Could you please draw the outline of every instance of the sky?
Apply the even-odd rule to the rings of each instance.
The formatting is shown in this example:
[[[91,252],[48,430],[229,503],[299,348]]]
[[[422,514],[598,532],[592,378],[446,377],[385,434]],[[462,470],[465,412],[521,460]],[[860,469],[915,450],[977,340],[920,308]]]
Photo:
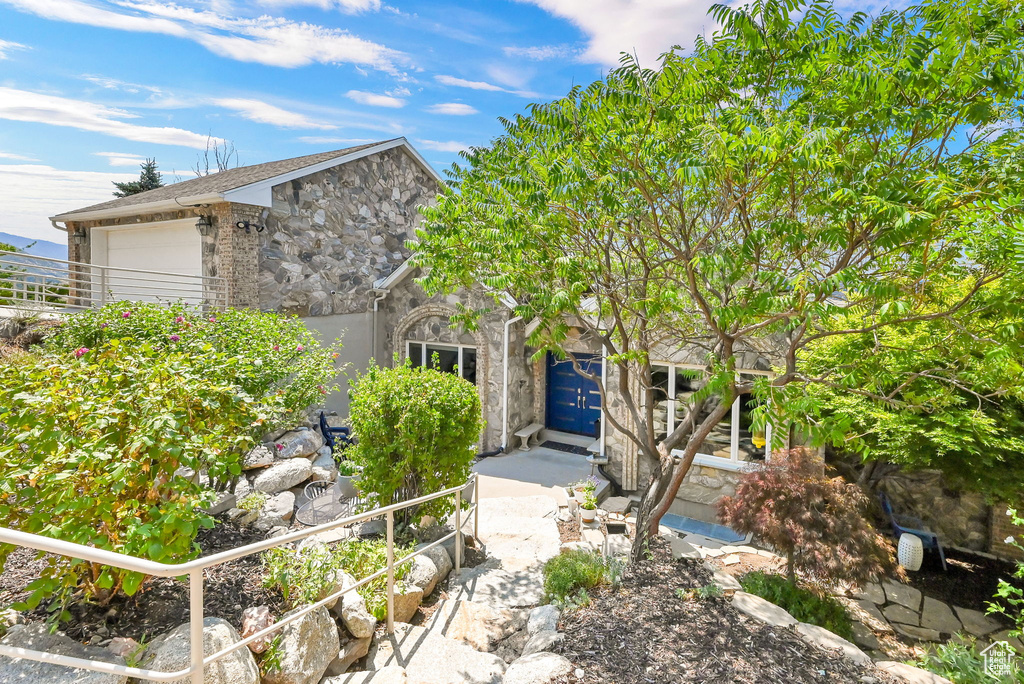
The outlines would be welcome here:
[[[556,99],[575,85],[591,83],[616,65],[622,52],[634,53],[645,66],[656,66],[658,55],[677,44],[686,50],[698,34],[710,36],[716,27],[707,12],[710,0],[179,0],[0,0],[0,232],[59,242],[64,239],[46,217],[112,198],[112,181],[137,179],[141,162],[152,156],[167,182],[195,177],[192,169],[210,141],[233,143],[239,164],[247,165],[404,136],[441,172],[469,145],[485,145],[502,130],[498,118],[524,112],[528,104]],[[861,9],[872,9],[873,1],[839,0]]]

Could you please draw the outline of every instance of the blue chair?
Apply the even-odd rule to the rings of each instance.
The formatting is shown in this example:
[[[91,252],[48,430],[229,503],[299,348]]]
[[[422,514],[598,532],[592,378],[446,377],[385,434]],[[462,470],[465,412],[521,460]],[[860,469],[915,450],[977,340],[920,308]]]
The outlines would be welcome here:
[[[948,570],[944,552],[937,534],[931,531],[921,519],[916,517],[896,514],[888,497],[884,492],[879,492],[880,501],[883,512],[888,516],[895,536],[898,541],[901,534],[908,533],[920,538],[925,549],[936,549],[939,554],[944,571]]]
[[[326,445],[330,447],[332,454],[338,454],[350,445],[355,443],[355,439],[351,437],[351,432],[349,427],[332,427],[328,425],[325,412],[321,411],[319,417],[319,424],[320,430],[323,435]]]

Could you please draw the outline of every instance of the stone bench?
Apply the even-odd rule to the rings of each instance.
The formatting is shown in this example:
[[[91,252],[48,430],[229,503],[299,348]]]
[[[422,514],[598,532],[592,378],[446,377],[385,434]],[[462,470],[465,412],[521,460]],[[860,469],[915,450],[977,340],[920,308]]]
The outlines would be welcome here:
[[[540,423],[531,423],[513,434],[521,439],[521,443],[520,450],[525,451],[529,451],[531,447],[530,441],[536,436],[534,447],[539,441],[539,434],[544,426]]]

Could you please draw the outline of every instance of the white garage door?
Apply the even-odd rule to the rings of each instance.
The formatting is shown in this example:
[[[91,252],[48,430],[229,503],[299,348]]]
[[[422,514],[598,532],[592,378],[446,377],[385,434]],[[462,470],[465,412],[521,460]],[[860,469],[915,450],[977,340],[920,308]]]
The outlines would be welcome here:
[[[195,227],[195,219],[149,224],[136,227],[107,230],[98,242],[105,242],[105,265],[113,268],[106,273],[108,298],[150,301],[201,300],[202,289],[200,281],[193,277],[175,277],[171,275],[159,275],[153,272],[198,276],[202,276],[201,238]],[[120,271],[114,269],[131,269],[150,273],[135,273]]]

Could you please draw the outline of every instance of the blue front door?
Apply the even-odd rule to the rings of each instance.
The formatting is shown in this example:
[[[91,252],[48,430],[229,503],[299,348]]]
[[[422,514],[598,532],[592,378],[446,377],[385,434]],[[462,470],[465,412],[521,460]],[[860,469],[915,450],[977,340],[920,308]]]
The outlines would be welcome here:
[[[558,360],[552,353],[547,354],[547,427],[551,429],[571,433],[597,437],[600,430],[601,409],[600,396],[597,384],[593,381],[577,374],[570,359]],[[601,360],[593,355],[575,355],[585,372],[601,375]]]

